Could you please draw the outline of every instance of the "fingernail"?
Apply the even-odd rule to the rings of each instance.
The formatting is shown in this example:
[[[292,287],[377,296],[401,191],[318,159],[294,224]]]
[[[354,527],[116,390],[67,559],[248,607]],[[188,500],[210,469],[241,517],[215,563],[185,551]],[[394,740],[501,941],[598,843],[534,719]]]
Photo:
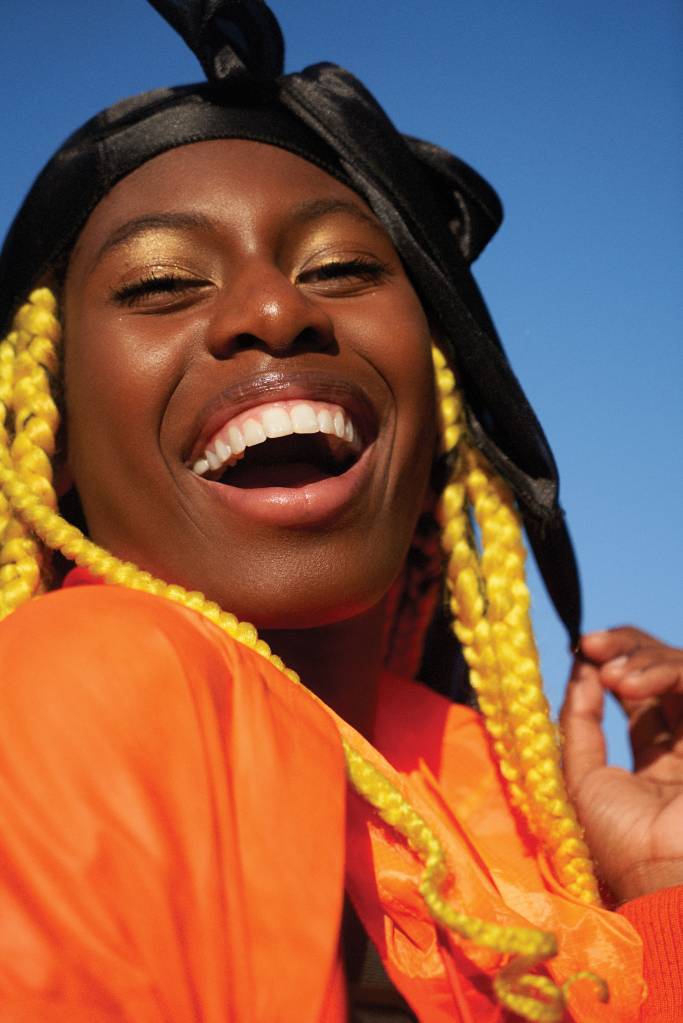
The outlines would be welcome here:
[[[605,668],[609,669],[611,671],[618,671],[623,667],[627,660],[627,656],[623,655],[609,661],[605,664]]]

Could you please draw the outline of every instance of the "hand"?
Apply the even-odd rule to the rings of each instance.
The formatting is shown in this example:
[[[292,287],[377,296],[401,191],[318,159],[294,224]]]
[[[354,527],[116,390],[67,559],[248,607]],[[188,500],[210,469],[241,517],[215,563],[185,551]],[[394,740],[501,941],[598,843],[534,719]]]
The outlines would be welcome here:
[[[561,716],[564,737],[563,762],[567,785],[602,880],[606,883],[618,904],[659,889],[683,883],[683,650],[665,644],[637,628],[625,627],[584,635],[580,645],[581,653],[575,663]],[[633,772],[607,765],[602,723],[604,689],[612,690],[628,717],[634,760]]]

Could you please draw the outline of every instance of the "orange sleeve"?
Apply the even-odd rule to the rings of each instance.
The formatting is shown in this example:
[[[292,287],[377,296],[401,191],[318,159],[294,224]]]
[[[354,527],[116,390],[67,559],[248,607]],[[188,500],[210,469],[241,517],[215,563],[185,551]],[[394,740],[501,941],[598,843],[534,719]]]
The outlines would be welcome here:
[[[343,1020],[344,1007],[336,960],[343,885],[345,768],[336,729],[326,715],[261,657],[235,644],[198,616],[159,599],[110,587],[78,587],[38,598],[0,625],[0,1015],[4,1023],[211,1023],[271,1023],[275,1020]]]
[[[641,1010],[640,1023],[680,1023],[683,1018],[683,886],[663,890],[628,902],[619,909],[619,913],[627,918],[639,932],[643,941],[644,955],[644,974],[648,989],[648,996]]]

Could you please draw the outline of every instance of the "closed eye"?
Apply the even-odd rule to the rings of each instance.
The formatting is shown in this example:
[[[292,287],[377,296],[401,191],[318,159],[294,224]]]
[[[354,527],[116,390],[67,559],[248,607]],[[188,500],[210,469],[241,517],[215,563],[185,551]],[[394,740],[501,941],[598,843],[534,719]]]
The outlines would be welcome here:
[[[150,274],[137,280],[114,289],[111,296],[113,301],[117,304],[132,307],[148,304],[154,306],[159,304],[163,305],[169,298],[174,299],[186,296],[207,285],[206,281],[200,278],[179,276],[171,274]]]
[[[342,282],[347,280],[365,283],[376,283],[390,275],[390,268],[380,261],[364,257],[355,257],[347,260],[331,260],[305,270],[298,275],[296,280],[297,284],[311,284],[336,281]]]

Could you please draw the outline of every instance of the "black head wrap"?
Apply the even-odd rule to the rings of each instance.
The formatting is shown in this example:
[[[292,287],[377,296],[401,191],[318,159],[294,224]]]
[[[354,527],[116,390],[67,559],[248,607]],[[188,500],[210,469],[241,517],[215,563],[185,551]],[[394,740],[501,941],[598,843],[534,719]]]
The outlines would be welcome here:
[[[119,103],[95,116],[67,140],[40,174],[15,220],[0,256],[0,309],[8,317],[36,280],[66,258],[90,212],[117,181],[159,153],[194,142],[226,138],[252,139],[291,150],[343,181],[365,198],[393,240],[420,295],[450,345],[465,396],[472,438],[511,486],[519,502],[530,542],[550,595],[574,643],[580,628],[580,593],[573,550],[558,501],[558,477],[554,459],[538,421],[510,367],[470,268],[501,222],[502,210],[497,194],[471,167],[439,147],[399,133],[364,86],[345,70],[325,62],[288,75],[283,74],[284,45],[278,22],[263,0],[149,0],[195,52],[208,79],[207,83],[152,91]]]

